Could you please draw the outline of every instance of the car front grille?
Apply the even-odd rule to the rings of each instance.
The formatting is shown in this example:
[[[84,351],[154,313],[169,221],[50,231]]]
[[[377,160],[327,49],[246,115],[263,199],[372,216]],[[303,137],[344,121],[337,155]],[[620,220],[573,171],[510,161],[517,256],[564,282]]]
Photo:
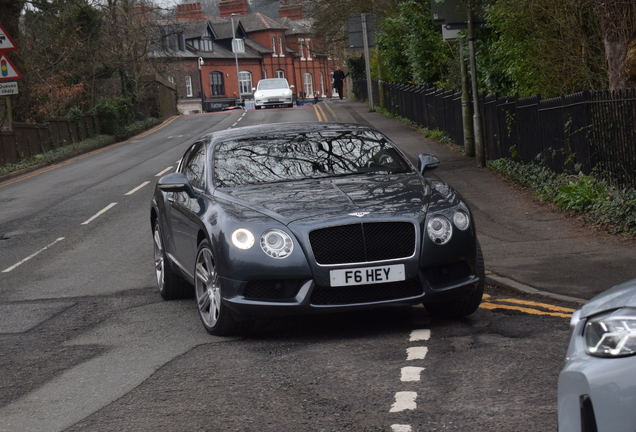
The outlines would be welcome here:
[[[378,284],[362,285],[342,287],[329,287],[316,285],[313,290],[311,300],[311,305],[349,305],[365,303],[370,303],[415,297],[423,294],[423,289],[418,279],[409,279],[411,280]]]
[[[243,294],[246,299],[252,300],[269,301],[290,300],[296,297],[304,281],[292,279],[290,280],[254,280],[248,282],[244,290]]]
[[[424,272],[429,283],[434,288],[439,288],[459,283],[470,277],[471,273],[471,269],[467,261],[463,261],[456,262],[425,269]]]
[[[315,230],[309,233],[310,244],[317,263],[323,265],[358,263],[404,258],[412,256],[415,250],[415,226],[409,222],[373,222],[336,226]]]

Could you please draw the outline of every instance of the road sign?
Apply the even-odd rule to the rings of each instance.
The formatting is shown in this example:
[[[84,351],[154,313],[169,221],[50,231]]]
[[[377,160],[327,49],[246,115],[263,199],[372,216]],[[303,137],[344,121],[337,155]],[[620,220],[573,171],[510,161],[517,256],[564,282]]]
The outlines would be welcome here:
[[[5,54],[0,52],[0,82],[11,81],[15,81],[16,79],[20,79],[23,77],[20,73],[6,56]]]
[[[0,96],[5,96],[18,94],[18,83],[14,81],[15,82],[12,82],[0,83]]]
[[[15,50],[18,48],[13,40],[7,33],[3,26],[0,23],[0,51],[6,51]]]
[[[351,15],[348,19],[349,49],[364,49],[362,22],[361,14],[357,15]],[[367,24],[368,44],[369,48],[375,47],[375,16],[371,14],[366,14],[367,16],[366,22]]]

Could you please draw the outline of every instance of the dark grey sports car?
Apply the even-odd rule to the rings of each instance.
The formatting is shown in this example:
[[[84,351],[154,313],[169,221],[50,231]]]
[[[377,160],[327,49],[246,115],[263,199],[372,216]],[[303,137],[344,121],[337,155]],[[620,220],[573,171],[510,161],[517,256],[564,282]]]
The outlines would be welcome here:
[[[417,169],[396,146],[378,131],[359,125],[320,123],[301,124],[279,124],[247,127],[208,134],[197,141],[186,151],[175,173],[163,176],[157,183],[151,206],[157,284],[163,299],[173,299],[190,294],[193,284],[200,316],[207,331],[215,335],[229,335],[246,330],[260,316],[352,310],[423,303],[433,316],[459,317],[473,313],[480,304],[484,287],[484,266],[471,212],[460,196],[446,184],[423,175],[440,164],[433,155],[420,155]]]

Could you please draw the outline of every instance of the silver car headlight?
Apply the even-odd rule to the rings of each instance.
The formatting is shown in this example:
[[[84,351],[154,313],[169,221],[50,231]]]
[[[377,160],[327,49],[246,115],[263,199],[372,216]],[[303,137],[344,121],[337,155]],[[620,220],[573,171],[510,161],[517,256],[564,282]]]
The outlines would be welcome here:
[[[251,248],[254,245],[255,241],[254,235],[248,230],[243,228],[240,228],[235,230],[232,234],[231,238],[233,245],[240,249],[246,250]]]
[[[468,214],[462,210],[459,210],[455,212],[453,217],[453,221],[456,227],[462,231],[464,231],[469,228],[470,220]]]
[[[260,244],[263,251],[270,256],[277,259],[282,259],[287,257],[292,253],[294,245],[291,237],[286,232],[279,229],[269,229],[262,234],[260,240]]]
[[[636,354],[636,309],[632,308],[623,308],[608,313],[596,316],[588,320],[586,324],[584,333],[587,353],[593,356],[600,357],[619,357],[628,356]]]
[[[448,242],[452,236],[452,226],[449,220],[443,216],[438,215],[431,218],[428,222],[427,226],[427,230],[429,237],[434,243],[442,245]]]
[[[286,90],[283,92],[283,96],[290,96],[292,95],[292,91],[290,90]]]
[[[254,93],[255,98],[262,98],[263,96],[263,94],[257,91],[257,92]]]

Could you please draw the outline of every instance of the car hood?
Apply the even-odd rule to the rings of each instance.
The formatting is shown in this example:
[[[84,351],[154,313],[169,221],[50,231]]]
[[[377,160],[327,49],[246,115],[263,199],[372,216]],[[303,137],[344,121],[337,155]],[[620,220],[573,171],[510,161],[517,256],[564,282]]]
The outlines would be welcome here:
[[[257,90],[257,92],[262,94],[264,98],[265,97],[273,97],[275,96],[282,97],[284,92],[288,90],[289,89],[279,88],[281,89],[261,90]],[[288,96],[291,96],[291,92],[290,95]]]
[[[636,307],[636,279],[634,279],[613,287],[610,289],[598,295],[592,299],[582,307],[580,317],[585,318],[606,311],[616,309],[623,307]]]
[[[328,215],[338,218],[356,212],[371,212],[375,214],[413,216],[425,213],[431,194],[431,186],[427,179],[415,174],[382,175],[370,175],[366,174],[326,179],[320,179],[251,186],[237,188],[217,189],[215,196],[263,213],[286,225],[292,222],[320,217],[321,220],[329,219]]]

